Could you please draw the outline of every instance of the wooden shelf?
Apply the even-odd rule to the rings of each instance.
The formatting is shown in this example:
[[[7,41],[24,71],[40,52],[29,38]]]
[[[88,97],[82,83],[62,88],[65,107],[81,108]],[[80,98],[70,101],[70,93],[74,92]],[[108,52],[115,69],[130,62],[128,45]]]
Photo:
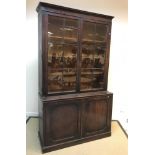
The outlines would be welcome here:
[[[53,72],[55,73],[50,73],[49,76],[63,76],[61,75],[66,76],[76,76],[76,72],[66,72],[68,73],[62,72]]]
[[[76,55],[74,55],[69,57],[67,56],[54,56],[52,57],[58,58],[72,58],[70,59],[75,58],[76,58]],[[48,58],[51,57],[53,56],[52,55],[48,55]]]
[[[84,40],[83,38],[82,43],[86,43],[84,42],[89,43],[103,43],[101,44],[105,43],[104,39],[103,41],[97,40],[85,39]]]
[[[103,68],[81,68],[81,70],[92,69],[90,70],[95,70],[95,69],[99,70],[103,70]]]
[[[56,36],[50,35],[52,36],[48,36],[48,38],[59,39],[69,40],[73,41],[74,40],[78,41],[78,36],[77,38],[67,37]],[[100,43],[105,44],[106,43],[103,39],[103,41],[98,40],[84,39],[83,38],[82,43]]]
[[[67,37],[55,36],[50,35],[52,36],[48,37],[49,38],[58,39],[69,40],[73,41],[74,40],[75,41],[76,39],[76,43],[78,39],[77,38]]]
[[[99,56],[94,56],[93,58],[93,54],[91,57],[87,56],[82,56],[82,58],[91,58],[89,59],[96,58],[102,58]],[[104,57],[103,55],[102,57]],[[100,53],[100,55],[101,55],[101,54]]]
[[[81,75],[90,75],[91,74],[92,75],[103,74],[103,72],[95,72],[91,71],[93,72],[81,72]]]

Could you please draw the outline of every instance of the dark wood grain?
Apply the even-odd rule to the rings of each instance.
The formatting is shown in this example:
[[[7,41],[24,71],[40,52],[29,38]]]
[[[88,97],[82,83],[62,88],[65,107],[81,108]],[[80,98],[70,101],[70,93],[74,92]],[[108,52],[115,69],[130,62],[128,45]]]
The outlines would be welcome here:
[[[46,140],[47,138],[46,144],[49,145],[66,141],[70,140],[75,139],[78,137],[79,137],[79,128],[80,116],[79,103],[75,103],[77,102],[73,100],[74,101],[69,101],[64,104],[64,102],[60,102],[56,104],[52,102],[49,102],[46,106]]]
[[[102,131],[106,128],[107,122],[107,116],[108,108],[107,110],[108,106],[107,105],[108,103],[104,101],[100,100],[95,100],[97,101],[88,101],[85,105],[85,116],[84,120],[85,119],[84,123],[85,127],[84,135],[87,136],[101,132],[104,132]]]

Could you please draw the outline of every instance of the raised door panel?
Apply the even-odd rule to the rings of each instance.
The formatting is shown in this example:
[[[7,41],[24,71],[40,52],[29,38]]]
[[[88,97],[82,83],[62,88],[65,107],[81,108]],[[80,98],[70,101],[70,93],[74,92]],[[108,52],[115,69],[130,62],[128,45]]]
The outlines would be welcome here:
[[[45,126],[46,134],[46,145],[54,144],[67,141],[70,140],[75,139],[80,136],[79,132],[80,118],[79,104],[74,102],[70,102],[66,104],[59,102],[61,103],[48,105],[46,108],[46,128]]]
[[[89,136],[98,134],[106,132],[110,129],[110,125],[109,121],[111,120],[111,103],[107,101],[109,100],[104,98],[102,99],[100,99],[89,101],[85,104],[84,109],[83,129],[83,136]]]

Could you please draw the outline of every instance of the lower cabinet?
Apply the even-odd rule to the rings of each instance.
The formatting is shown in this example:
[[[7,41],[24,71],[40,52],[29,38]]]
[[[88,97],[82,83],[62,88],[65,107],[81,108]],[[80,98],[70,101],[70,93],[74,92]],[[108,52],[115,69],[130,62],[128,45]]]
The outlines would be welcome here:
[[[40,107],[42,107],[42,115],[40,116],[40,120],[39,133],[42,146],[42,151],[45,152],[55,150],[85,142],[109,136],[111,135],[111,125],[112,103],[112,93],[107,93],[109,94],[105,94],[97,96],[89,96],[69,98],[62,98],[58,100],[43,100]]]

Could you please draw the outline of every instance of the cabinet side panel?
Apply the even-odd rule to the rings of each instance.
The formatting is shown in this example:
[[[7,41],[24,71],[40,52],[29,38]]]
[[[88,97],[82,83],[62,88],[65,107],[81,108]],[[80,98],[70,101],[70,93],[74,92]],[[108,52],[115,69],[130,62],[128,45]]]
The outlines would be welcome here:
[[[111,36],[111,23],[112,25],[111,21],[108,25],[107,38],[107,47],[105,59],[105,71],[104,72],[105,76],[103,77],[105,77],[104,90],[107,90],[108,78],[109,63],[110,52],[110,48]]]
[[[39,53],[38,56],[38,63],[39,69],[38,74],[39,78],[38,82],[39,80],[39,94],[42,96],[47,94],[47,35],[46,37],[47,33],[47,23],[48,23],[47,19],[47,15],[45,13],[39,12],[38,17],[38,46],[39,50],[38,48]]]
[[[113,94],[112,94],[107,97],[109,97],[107,101],[108,103],[108,108],[107,121],[107,128],[110,132],[111,130],[111,126],[112,112],[113,98]]]
[[[42,94],[42,16],[40,12],[39,11],[38,18],[38,68],[39,66],[38,71],[38,77],[39,79],[38,78],[39,84],[39,94],[43,95]]]
[[[43,126],[43,103],[41,99],[40,100],[40,96],[38,100],[38,104],[39,118],[39,134],[42,146],[44,143],[44,139]]]

